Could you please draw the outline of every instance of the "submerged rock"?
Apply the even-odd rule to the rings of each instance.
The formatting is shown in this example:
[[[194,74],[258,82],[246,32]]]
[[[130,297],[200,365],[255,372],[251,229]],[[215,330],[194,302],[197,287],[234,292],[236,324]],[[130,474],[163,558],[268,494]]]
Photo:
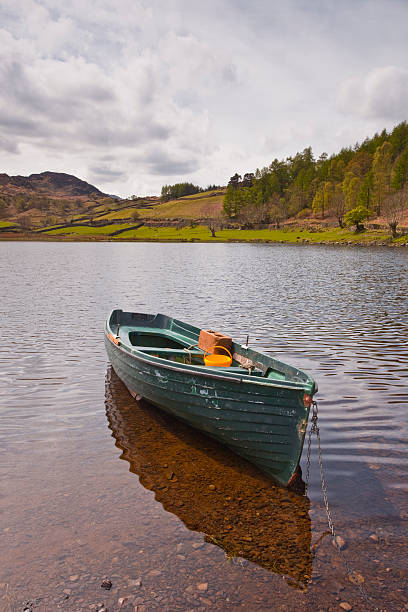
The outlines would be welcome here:
[[[345,547],[346,549],[346,541],[340,536],[336,536],[332,542],[333,546],[337,547],[341,550],[343,550]]]
[[[203,592],[207,591],[208,587],[208,583],[200,583],[197,585],[197,589],[202,592]]]
[[[110,590],[112,586],[112,582],[109,580],[108,579],[104,579],[101,584],[101,588],[108,590]]]

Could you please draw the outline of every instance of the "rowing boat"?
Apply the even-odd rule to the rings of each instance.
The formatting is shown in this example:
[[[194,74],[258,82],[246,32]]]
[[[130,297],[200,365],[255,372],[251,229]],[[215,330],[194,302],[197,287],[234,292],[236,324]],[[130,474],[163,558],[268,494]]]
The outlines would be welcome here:
[[[111,312],[105,325],[105,344],[109,359],[116,373],[136,399],[144,398],[153,404],[218,440],[249,461],[281,485],[290,486],[296,482],[310,408],[317,389],[315,381],[306,373],[271,356],[232,341],[227,350],[232,358],[223,362],[219,349],[201,347],[201,337],[206,331],[162,314],[149,314],[125,312],[117,309]],[[208,355],[218,354],[219,365],[209,365]],[[217,338],[223,339],[220,334],[213,334]]]

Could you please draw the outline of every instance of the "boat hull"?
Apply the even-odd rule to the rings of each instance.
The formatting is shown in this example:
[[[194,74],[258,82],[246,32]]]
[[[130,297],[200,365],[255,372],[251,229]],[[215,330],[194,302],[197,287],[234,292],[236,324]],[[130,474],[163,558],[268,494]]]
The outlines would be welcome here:
[[[155,362],[131,353],[113,341],[106,332],[105,341],[108,357],[115,371],[133,396],[141,396],[160,408],[216,439],[255,465],[262,471],[281,485],[288,486],[295,479],[302,450],[309,412],[309,408],[304,401],[305,389],[273,385],[257,385],[240,378],[229,377],[224,374],[210,374],[173,367],[162,367]]]

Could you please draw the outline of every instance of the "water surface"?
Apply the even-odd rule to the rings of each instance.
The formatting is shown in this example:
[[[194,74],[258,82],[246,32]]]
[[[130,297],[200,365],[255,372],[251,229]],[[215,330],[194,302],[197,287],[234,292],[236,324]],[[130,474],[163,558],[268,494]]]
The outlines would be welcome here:
[[[111,308],[166,313],[201,327],[212,327],[243,341],[249,333],[250,344],[310,372],[318,380],[321,435],[329,497],[336,529],[347,542],[345,553],[379,607],[400,611],[408,601],[406,568],[408,373],[408,253],[402,250],[321,246],[236,244],[44,243],[1,243],[0,250],[2,341],[0,347],[0,479],[1,540],[0,553],[1,609],[22,610],[27,601],[33,610],[78,610],[104,604],[111,610],[117,609],[119,597],[128,597],[121,609],[158,610],[336,610],[344,600],[360,610],[369,610],[350,581],[328,536],[314,444],[311,480],[307,499],[277,488],[251,466],[208,439],[143,404],[135,403],[108,365],[103,344],[103,322]],[[114,583],[110,592],[99,588],[105,576]],[[301,463],[305,473],[306,452]]]

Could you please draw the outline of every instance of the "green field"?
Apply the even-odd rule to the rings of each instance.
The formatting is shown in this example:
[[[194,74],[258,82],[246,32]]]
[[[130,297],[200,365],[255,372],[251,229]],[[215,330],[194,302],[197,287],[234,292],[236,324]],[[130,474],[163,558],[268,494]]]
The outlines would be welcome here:
[[[16,225],[17,224],[7,221],[0,221],[0,228],[10,228],[10,229],[15,227]]]
[[[95,220],[105,220],[126,219],[130,219],[136,210],[135,206],[131,207],[127,207],[117,211],[109,212],[103,214],[96,217],[95,216]],[[139,215],[142,209],[139,209],[138,211]],[[145,209],[142,210],[145,212]]]
[[[216,237],[212,238],[209,230],[206,226],[187,227],[179,229],[175,227],[161,227],[155,228],[143,226],[135,230],[130,230],[122,233],[114,239],[120,240],[125,239],[150,240],[171,240],[220,242],[237,241],[255,241],[300,243],[304,242],[313,243],[329,242],[334,243],[349,243],[369,244],[374,242],[387,244],[391,242],[391,238],[389,234],[379,231],[373,231],[356,234],[350,231],[336,228],[325,231],[313,232],[296,229],[286,230],[224,230],[216,231]],[[408,243],[408,236],[404,236],[394,241],[396,243]]]
[[[142,226],[136,230],[130,230],[122,233],[116,237],[113,238],[118,239],[129,239],[167,241],[192,241],[190,240],[204,241],[208,240],[217,241],[217,239],[211,238],[211,233],[207,227],[201,226],[197,226],[194,228],[189,227],[178,229],[175,227],[158,227],[158,228]]]
[[[113,240],[164,241],[181,241],[192,242],[196,241],[209,242],[261,242],[304,243],[365,244],[386,244],[401,245],[408,244],[408,235],[401,236],[393,240],[390,234],[385,231],[377,230],[366,231],[358,234],[346,229],[332,228],[317,231],[313,231],[297,228],[284,228],[277,230],[244,230],[234,229],[216,230],[216,236],[212,237],[208,227],[202,225],[188,226],[180,228],[176,226],[152,227],[143,225],[137,229],[129,229],[135,222],[129,223],[113,223],[103,227],[95,227],[81,226],[61,228],[50,227],[48,231],[40,234],[36,233],[37,237],[43,237],[59,236],[63,239],[105,239],[117,230],[124,229],[125,231],[116,236],[110,237]],[[4,222],[0,222],[0,227],[12,227],[14,226]]]
[[[113,232],[131,225],[131,224],[123,223],[125,224],[113,224],[101,227],[95,227],[79,226],[62,228],[56,229],[52,229],[45,234],[49,235],[69,235],[92,236],[105,236],[110,234]]]

